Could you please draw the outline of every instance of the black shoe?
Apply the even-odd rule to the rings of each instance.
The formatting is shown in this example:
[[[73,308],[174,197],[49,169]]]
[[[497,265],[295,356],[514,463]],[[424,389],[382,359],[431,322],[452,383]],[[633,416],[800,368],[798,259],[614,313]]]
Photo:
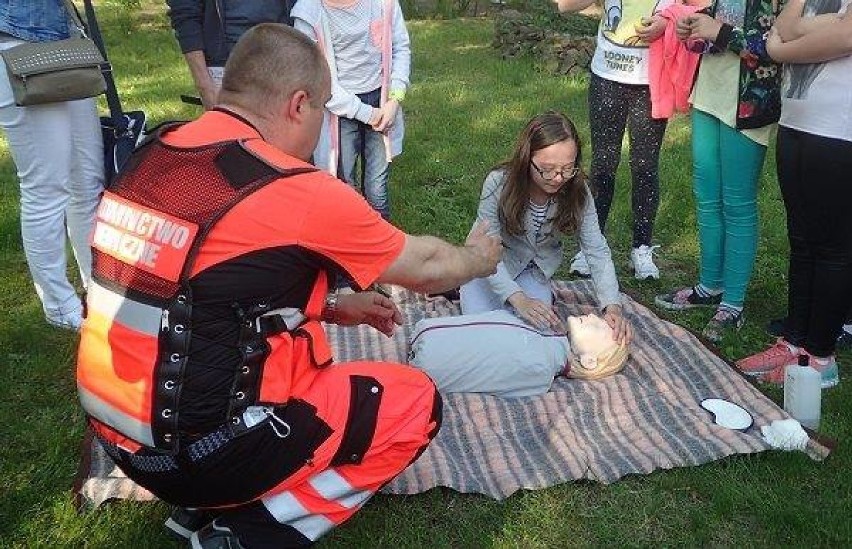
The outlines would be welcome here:
[[[190,540],[192,549],[245,549],[235,534],[227,527],[217,525],[215,521],[213,521],[191,535]]]
[[[774,337],[783,337],[786,333],[786,317],[772,320],[767,324],[766,329],[767,332]]]
[[[165,522],[165,527],[170,530],[173,534],[183,539],[189,539],[194,533],[210,523],[218,516],[213,512],[201,510],[191,510],[178,507],[174,507],[172,513]]]
[[[431,300],[440,298],[444,298],[450,301],[460,301],[460,290],[458,287],[445,291],[446,292],[430,293],[426,294],[427,299]]]

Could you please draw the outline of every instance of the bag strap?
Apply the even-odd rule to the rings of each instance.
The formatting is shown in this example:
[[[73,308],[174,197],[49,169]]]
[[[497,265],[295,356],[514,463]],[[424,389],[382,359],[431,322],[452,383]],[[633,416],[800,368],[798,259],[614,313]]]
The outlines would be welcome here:
[[[73,23],[77,29],[80,35],[87,37],[86,31],[86,27],[82,20],[76,7],[72,0],[63,0],[64,6],[66,11],[71,18]]]
[[[113,124],[114,131],[116,136],[120,136],[128,130],[128,123],[123,111],[112,73],[112,67],[107,54],[106,48],[98,23],[94,8],[92,4],[91,0],[84,0],[84,5],[86,17],[91,38],[97,46],[106,62],[100,66],[106,85],[106,98]],[[66,3],[74,3],[70,0],[65,0]]]

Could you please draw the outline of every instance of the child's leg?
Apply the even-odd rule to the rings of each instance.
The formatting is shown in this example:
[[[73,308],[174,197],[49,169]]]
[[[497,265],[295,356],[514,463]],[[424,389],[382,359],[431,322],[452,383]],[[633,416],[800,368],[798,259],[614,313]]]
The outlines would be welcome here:
[[[795,131],[800,164],[799,179],[782,178],[785,202],[788,208],[797,210],[795,217],[802,225],[800,233],[790,233],[791,247],[791,268],[795,257],[798,261],[801,250],[812,262],[810,288],[805,288],[799,276],[791,270],[791,303],[797,309],[805,306],[804,299],[809,301],[809,315],[803,346],[812,356],[825,357],[834,354],[837,336],[840,332],[852,301],[852,187],[849,183],[849,174],[852,170],[852,144],[845,141],[817,136]],[[785,139],[794,131],[784,128]],[[794,290],[803,292],[806,296],[792,295]],[[795,251],[792,246],[794,237],[797,241]]]
[[[808,325],[811,313],[814,266],[813,256],[806,242],[804,214],[802,207],[806,190],[802,182],[801,133],[780,126],[777,139],[776,158],[777,175],[786,211],[787,233],[790,250],[788,273],[788,314],[785,326],[785,339],[792,344],[802,346],[808,331]]]
[[[750,139],[735,129],[725,125],[720,125],[720,148],[723,214],[724,220],[724,238],[723,303],[740,309],[743,305],[746,290],[753,268],[757,249],[758,231],[757,206],[757,187],[765,156],[766,148]]]
[[[363,145],[363,131],[361,127],[363,124],[356,120],[343,117],[339,117],[339,133],[340,147],[338,177],[346,182],[357,190],[360,184],[356,168],[357,160],[359,158]]]
[[[529,297],[543,302],[552,308],[553,302],[553,292],[550,281],[544,275],[537,267],[528,268],[521,272],[515,280]]]
[[[721,122],[714,117],[693,108],[692,117],[693,187],[696,204],[696,216],[698,228],[700,255],[699,281],[707,290],[721,290],[723,282],[723,265],[724,243],[719,138]]]
[[[624,91],[628,86],[592,74],[589,86],[588,99],[592,152],[591,179],[596,191],[595,202],[600,228],[603,233],[613,198],[616,172],[621,156],[622,142],[627,118],[628,101]]]
[[[476,278],[464,284],[460,288],[460,306],[462,314],[476,314],[501,309],[505,306],[500,300],[498,296],[493,290],[487,278]]]
[[[386,219],[390,218],[388,191],[388,183],[390,167],[387,157],[383,135],[369,128],[365,128],[365,138],[364,155],[362,159],[364,166],[364,172],[363,187],[366,198],[370,205]]]
[[[651,114],[650,92],[648,86],[636,86],[632,94],[628,116],[630,151],[630,163],[632,178],[633,249],[644,245],[651,246],[653,227],[659,204],[659,154],[667,123],[666,119],[652,119]]]
[[[508,303],[502,302],[493,289],[487,278],[476,278],[460,287],[460,306],[463,314],[474,314],[502,309],[512,310],[512,308]],[[551,307],[553,303],[553,296],[550,282],[537,268],[533,269],[528,268],[521,272],[515,279],[521,289],[528,297],[542,301]]]

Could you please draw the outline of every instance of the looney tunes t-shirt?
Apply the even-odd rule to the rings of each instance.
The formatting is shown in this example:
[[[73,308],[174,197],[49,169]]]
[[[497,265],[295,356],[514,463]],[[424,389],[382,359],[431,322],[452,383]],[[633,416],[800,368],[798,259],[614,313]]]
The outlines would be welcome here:
[[[597,45],[591,64],[591,71],[598,76],[621,83],[648,85],[648,44],[639,39],[636,29],[643,17],[648,17],[672,4],[674,0],[605,0],[597,38]]]

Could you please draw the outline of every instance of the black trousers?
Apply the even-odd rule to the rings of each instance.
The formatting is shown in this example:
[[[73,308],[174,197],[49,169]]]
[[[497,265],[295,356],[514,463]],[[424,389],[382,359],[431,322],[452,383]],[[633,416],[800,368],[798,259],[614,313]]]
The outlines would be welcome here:
[[[600,227],[603,233],[613,199],[616,172],[621,159],[622,142],[626,126],[629,132],[630,162],[632,181],[633,247],[651,245],[653,229],[659,203],[659,153],[667,123],[665,119],[659,120],[651,118],[650,88],[646,85],[630,85],[608,80],[592,74],[588,94],[592,152],[591,178],[595,192],[595,201]]]
[[[787,330],[790,343],[803,347],[811,354],[822,357],[832,355],[835,349],[836,339],[852,306],[852,142],[818,136],[782,126],[779,130],[777,149],[777,172],[787,214],[788,235],[790,247]]]

